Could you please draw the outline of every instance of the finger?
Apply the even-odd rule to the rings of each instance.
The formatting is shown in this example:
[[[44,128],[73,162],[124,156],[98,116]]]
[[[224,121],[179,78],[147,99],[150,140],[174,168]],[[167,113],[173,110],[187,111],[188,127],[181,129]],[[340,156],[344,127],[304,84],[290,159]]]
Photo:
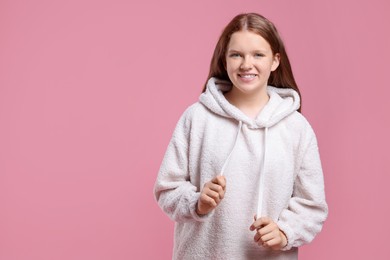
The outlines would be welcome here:
[[[278,226],[273,222],[269,224],[260,228],[258,231],[262,236],[270,233],[278,233],[275,231],[278,231]]]
[[[213,207],[216,207],[217,205],[217,204],[214,199],[210,197],[206,194],[202,193],[204,194],[201,194],[201,197],[200,202],[204,204],[209,205]]]
[[[272,239],[265,242],[264,241],[264,245],[268,247],[275,248],[275,249],[280,247],[281,245],[280,246],[281,242],[282,242],[280,238],[276,237]]]
[[[276,238],[277,236],[272,232],[270,233],[266,233],[268,234],[262,235],[260,233],[261,238],[260,236],[260,239],[262,242],[267,242],[272,240]]]
[[[265,244],[264,242],[260,240],[257,242],[259,246],[263,246],[263,247],[267,248],[266,242]]]
[[[219,198],[222,199],[224,196],[225,192],[222,186],[221,186],[217,184],[212,183],[211,185],[210,183],[209,189],[213,191],[218,193],[219,194]]]
[[[260,239],[257,243],[265,248],[270,248],[274,250],[276,250],[280,249],[280,246],[277,238],[275,238],[270,240],[269,240],[265,242],[264,242]]]
[[[259,241],[261,237],[261,236],[257,231],[254,236],[254,240],[255,242],[259,242]]]
[[[270,223],[274,221],[270,218],[268,217],[261,217],[257,220],[260,220],[262,226],[263,225],[268,225]]]
[[[206,195],[211,198],[217,203],[219,203],[221,201],[220,194],[217,192],[209,189],[208,188],[205,192]]]
[[[269,223],[273,221],[270,218],[266,217],[262,217],[254,221],[250,228],[250,230],[253,230],[258,229],[269,224]]]
[[[225,176],[216,176],[216,177],[212,179],[212,183],[220,185],[224,190],[226,186],[226,180]]]

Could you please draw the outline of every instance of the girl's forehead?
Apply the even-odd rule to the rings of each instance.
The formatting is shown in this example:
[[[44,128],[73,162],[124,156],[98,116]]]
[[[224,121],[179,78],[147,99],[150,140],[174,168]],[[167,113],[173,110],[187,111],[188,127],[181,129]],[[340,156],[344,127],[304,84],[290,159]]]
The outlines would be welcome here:
[[[271,48],[270,44],[260,35],[253,32],[247,31],[240,31],[233,33],[230,38],[230,40],[228,44],[228,49],[240,48],[241,49],[253,49],[253,48],[257,49],[270,50]]]

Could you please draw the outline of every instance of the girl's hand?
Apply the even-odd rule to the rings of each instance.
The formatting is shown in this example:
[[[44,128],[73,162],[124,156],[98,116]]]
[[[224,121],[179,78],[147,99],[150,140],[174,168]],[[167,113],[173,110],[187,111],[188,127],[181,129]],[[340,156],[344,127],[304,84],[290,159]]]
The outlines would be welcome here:
[[[202,190],[198,201],[197,206],[196,212],[200,215],[203,215],[208,213],[218,206],[217,205],[221,202],[221,201],[224,197],[226,186],[226,180],[224,176],[217,176],[210,181],[206,183],[205,184]]]
[[[262,217],[256,220],[256,215],[254,223],[250,226],[250,230],[256,230],[256,233],[254,237],[254,241],[263,246],[267,248],[270,248],[274,250],[279,250],[287,245],[287,239],[285,235],[279,228],[277,224],[271,219],[267,217]]]

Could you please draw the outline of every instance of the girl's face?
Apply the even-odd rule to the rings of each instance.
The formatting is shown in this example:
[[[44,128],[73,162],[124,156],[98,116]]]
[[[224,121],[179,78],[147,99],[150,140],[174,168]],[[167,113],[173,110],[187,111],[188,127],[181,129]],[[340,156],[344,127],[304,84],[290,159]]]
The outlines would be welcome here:
[[[239,31],[232,34],[230,41],[227,47],[226,58],[226,69],[229,77],[234,87],[245,94],[252,94],[262,92],[266,93],[266,88],[269,76],[272,71],[276,70],[279,64],[279,54],[273,55],[270,45],[264,38],[257,34],[247,31]]]

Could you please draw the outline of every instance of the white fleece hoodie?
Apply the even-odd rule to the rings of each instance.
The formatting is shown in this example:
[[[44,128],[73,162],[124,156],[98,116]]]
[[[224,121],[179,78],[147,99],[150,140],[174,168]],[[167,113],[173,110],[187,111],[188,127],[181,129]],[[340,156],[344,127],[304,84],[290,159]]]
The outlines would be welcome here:
[[[325,199],[322,169],[315,134],[306,119],[297,110],[300,102],[298,93],[291,89],[282,89],[268,86],[269,101],[255,120],[251,119],[226,100],[223,93],[230,90],[232,86],[226,82],[220,82],[212,77],[208,82],[206,92],[200,96],[200,100],[185,111],[177,124],[163,160],[155,185],[155,197],[163,211],[176,222],[173,259],[297,259],[297,247],[310,242],[321,229],[327,215],[327,205]],[[255,233],[249,230],[255,214],[272,218],[285,233],[289,244],[280,251],[271,251],[256,244],[253,240]],[[223,172],[227,182],[225,197],[213,212],[200,217],[196,212],[196,204],[204,184]]]

